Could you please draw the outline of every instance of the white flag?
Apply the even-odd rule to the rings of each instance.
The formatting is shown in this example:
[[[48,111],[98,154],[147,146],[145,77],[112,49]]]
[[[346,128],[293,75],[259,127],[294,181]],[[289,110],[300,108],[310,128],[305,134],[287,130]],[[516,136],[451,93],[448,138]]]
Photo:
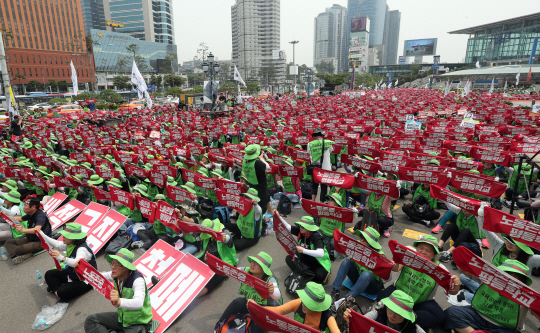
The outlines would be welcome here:
[[[491,86],[489,92],[490,96],[493,92],[494,90],[494,77],[492,80]]]
[[[134,59],[132,69],[131,82],[135,85],[138,92],[139,99],[142,99],[143,97],[144,92],[147,91],[147,86],[142,76],[137,67],[135,60]]]
[[[397,88],[399,80],[400,79],[397,79],[394,85],[394,87],[396,87]]]
[[[476,64],[476,68],[480,68],[481,67],[479,61],[477,61]]]
[[[447,96],[449,92],[450,88],[450,83],[448,79],[445,89],[444,96]]]
[[[147,103],[147,107],[151,109],[153,104],[152,101],[152,100],[148,92],[149,91],[145,91],[144,93],[146,100]]]
[[[520,67],[518,70],[518,72],[516,76],[516,86],[519,85],[519,80],[520,76],[521,66]]]
[[[247,86],[246,85],[239,72],[235,64],[234,71],[234,79],[235,81],[239,81],[243,86]]]
[[[70,65],[71,67],[71,78],[73,86],[73,92],[75,95],[75,97],[78,93],[78,87],[77,74],[75,68],[73,64],[73,62],[72,60]]]
[[[504,88],[504,92],[505,91],[507,90],[507,86],[508,80],[506,77]]]
[[[238,104],[242,104],[243,102],[241,95],[241,89],[239,85],[238,86],[238,93],[237,102]]]

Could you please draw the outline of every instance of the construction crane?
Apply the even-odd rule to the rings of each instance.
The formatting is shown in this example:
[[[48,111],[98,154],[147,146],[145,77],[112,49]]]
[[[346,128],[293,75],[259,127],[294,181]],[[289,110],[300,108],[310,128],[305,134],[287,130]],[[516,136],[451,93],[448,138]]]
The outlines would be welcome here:
[[[107,25],[112,27],[112,29],[115,33],[116,29],[117,28],[122,28],[124,27],[124,23],[122,22],[111,20],[107,20]]]

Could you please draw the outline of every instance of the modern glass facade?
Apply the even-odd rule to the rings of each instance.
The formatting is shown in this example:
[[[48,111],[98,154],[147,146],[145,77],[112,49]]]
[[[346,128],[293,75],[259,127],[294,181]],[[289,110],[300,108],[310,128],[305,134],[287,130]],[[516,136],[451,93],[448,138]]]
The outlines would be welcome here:
[[[131,72],[133,54],[125,48],[132,44],[136,44],[139,48],[138,52],[145,60],[146,68],[139,67],[139,71],[151,73],[157,72],[162,63],[157,61],[163,59],[169,53],[177,54],[177,46],[175,45],[142,41],[125,34],[92,29],[91,34],[93,42],[94,60],[96,72]],[[174,64],[174,72],[178,71],[177,64]]]
[[[370,37],[369,46],[383,44],[383,39],[387,6],[386,0],[348,0],[348,17],[347,40],[350,40],[350,27],[352,18],[361,17],[369,17],[370,21],[369,31]]]
[[[81,4],[85,34],[85,35],[89,35],[91,29],[104,30],[106,29],[106,22],[105,18],[103,0],[80,0]]]
[[[326,8],[325,12],[320,14],[315,18],[314,35],[314,64],[320,63],[323,58],[325,62],[330,58],[334,58],[338,64],[336,70],[337,70],[346,65],[348,51],[347,49],[346,35],[347,23],[347,9],[339,5],[333,5],[332,7]]]
[[[388,11],[386,15],[386,19],[384,35],[384,55],[382,61],[383,65],[393,65],[397,64],[399,38],[400,26],[401,13],[397,9],[392,11]]]
[[[170,44],[174,44],[174,28],[172,16],[172,1],[168,0],[161,0],[157,1],[153,0],[152,3],[154,26],[155,38],[155,42]]]

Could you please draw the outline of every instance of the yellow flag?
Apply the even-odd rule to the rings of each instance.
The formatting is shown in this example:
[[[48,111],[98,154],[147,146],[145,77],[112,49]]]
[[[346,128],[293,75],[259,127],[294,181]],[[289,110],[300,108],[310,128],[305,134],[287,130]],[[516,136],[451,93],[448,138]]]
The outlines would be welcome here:
[[[14,107],[17,105],[13,94],[11,86],[9,86],[9,91],[11,99],[11,102]]]

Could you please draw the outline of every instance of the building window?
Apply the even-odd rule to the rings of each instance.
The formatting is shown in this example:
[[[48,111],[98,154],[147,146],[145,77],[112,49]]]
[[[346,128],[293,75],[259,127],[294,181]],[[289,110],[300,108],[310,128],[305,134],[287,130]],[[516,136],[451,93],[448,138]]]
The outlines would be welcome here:
[[[47,67],[46,72],[47,76],[49,76],[49,71]]]
[[[21,63],[24,63],[23,59],[23,55],[21,53],[20,57]]]
[[[38,76],[38,72],[36,67],[35,69],[35,74],[36,78]],[[43,76],[43,71],[42,74]]]
[[[29,55],[27,53],[27,63],[31,63],[29,61]]]
[[[59,69],[57,69],[57,77],[61,76],[59,74]]]
[[[23,76],[26,76],[26,71],[24,67],[23,70]]]
[[[35,55],[33,55],[33,62],[35,65]]]
[[[56,56],[55,55],[55,60],[56,64],[58,64],[58,60]]]
[[[38,54],[39,64],[41,64],[41,56],[39,55]]]
[[[14,63],[17,63],[17,57],[18,56],[14,55]],[[9,58],[8,59],[9,61]]]
[[[20,68],[16,68],[18,76],[20,74],[19,69]]]
[[[60,64],[63,64],[63,61],[61,57],[60,58]]]
[[[50,64],[52,64],[52,56],[50,56],[49,59]]]
[[[62,70],[62,74],[63,72],[62,76],[65,77],[65,72],[63,68]]]

